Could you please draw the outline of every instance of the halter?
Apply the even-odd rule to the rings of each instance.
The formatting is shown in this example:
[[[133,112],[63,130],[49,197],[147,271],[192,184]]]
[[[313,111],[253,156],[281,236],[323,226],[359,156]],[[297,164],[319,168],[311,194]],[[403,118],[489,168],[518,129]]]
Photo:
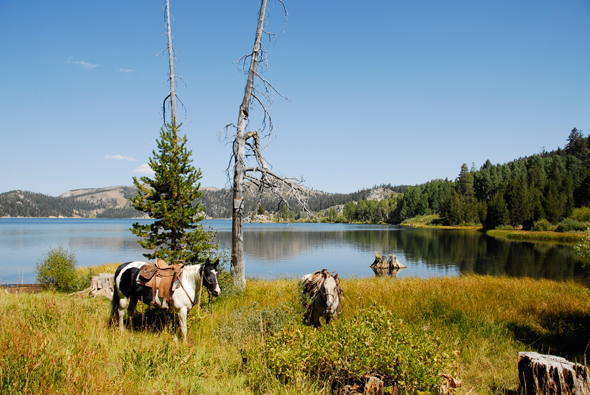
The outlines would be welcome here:
[[[336,310],[337,315],[342,313],[342,306],[341,299],[342,289],[340,286],[339,282],[335,277],[334,279],[336,285],[335,288],[336,293],[334,294],[327,292],[326,288],[325,287],[325,278],[322,282],[322,286],[318,289],[318,293],[320,297],[327,306],[327,299],[326,295],[332,296],[334,300],[335,300],[337,295],[338,299],[338,305],[337,309],[340,309],[340,311]],[[328,275],[334,277],[334,276],[331,275],[335,271],[328,273]],[[324,291],[325,292],[320,292],[323,287]]]
[[[197,314],[200,319],[204,319],[206,317],[207,313],[206,311],[202,317],[200,314],[201,297],[203,286],[203,281],[204,281],[209,285],[218,285],[217,276],[215,283],[210,282],[206,277],[205,274],[205,265],[204,263],[201,269],[200,268],[201,285],[199,293],[198,305],[198,309]],[[209,297],[208,302],[208,306],[211,306],[211,292],[208,287],[206,287],[208,292]]]
[[[216,276],[216,280],[214,283],[209,281],[204,274],[205,274],[205,265],[203,265],[203,266],[201,269],[201,276],[202,282],[201,282],[202,284],[203,280],[209,285],[218,285],[217,277]],[[210,290],[207,287],[208,291]]]
[[[199,272],[201,279],[201,285],[199,293],[199,300],[198,298],[199,306],[200,308],[200,302],[203,285],[203,281],[210,285],[218,285],[218,282],[213,283],[206,279],[204,272],[205,267],[204,263],[199,271]],[[186,290],[182,282],[183,281],[179,281],[182,288],[189,299],[190,300],[191,304],[193,308],[196,302],[197,301],[193,301],[189,294]],[[209,287],[206,287],[209,294],[209,301],[211,300],[210,296],[210,292],[208,288]]]

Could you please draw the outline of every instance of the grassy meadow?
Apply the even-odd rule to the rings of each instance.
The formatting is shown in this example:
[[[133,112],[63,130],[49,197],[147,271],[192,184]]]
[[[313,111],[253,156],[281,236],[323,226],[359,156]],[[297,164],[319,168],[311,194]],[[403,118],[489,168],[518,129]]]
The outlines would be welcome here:
[[[510,393],[518,388],[517,360],[519,351],[533,350],[583,362],[590,337],[590,291],[576,283],[502,277],[466,276],[457,278],[406,279],[384,278],[353,278],[340,280],[344,293],[344,311],[338,320],[318,330],[301,325],[301,309],[295,279],[248,279],[246,292],[236,292],[224,277],[221,297],[214,300],[213,314],[200,321],[195,308],[189,315],[189,335],[187,344],[176,340],[173,315],[141,307],[133,323],[136,330],[123,333],[109,324],[110,301],[104,298],[92,299],[47,292],[35,294],[0,294],[0,394],[326,394],[338,392],[346,385],[363,385],[363,373],[379,374],[384,377],[387,393],[437,393],[446,380],[441,374],[461,380],[462,386],[449,391],[459,394]]]

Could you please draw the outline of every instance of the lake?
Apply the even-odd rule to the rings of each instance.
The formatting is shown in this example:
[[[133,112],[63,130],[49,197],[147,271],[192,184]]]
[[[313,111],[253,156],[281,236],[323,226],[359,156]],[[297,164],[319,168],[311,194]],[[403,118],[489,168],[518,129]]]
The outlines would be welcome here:
[[[399,261],[409,267],[397,273],[397,277],[417,276],[423,278],[439,276],[457,276],[468,273],[571,280],[585,283],[589,280],[571,246],[506,241],[486,236],[482,231],[462,230],[418,229],[388,225],[316,224],[244,224],[246,276],[270,278],[280,276],[298,276],[325,268],[345,277],[375,275],[369,265],[374,261],[374,252],[396,255]],[[134,222],[147,223],[151,220],[109,219],[7,218],[0,218],[0,283],[33,283],[35,279],[34,267],[50,249],[60,245],[74,251],[79,266],[91,266],[106,263],[144,260],[143,250],[129,229]],[[217,240],[221,247],[229,249],[231,245],[231,220],[210,220],[203,223],[217,232]]]

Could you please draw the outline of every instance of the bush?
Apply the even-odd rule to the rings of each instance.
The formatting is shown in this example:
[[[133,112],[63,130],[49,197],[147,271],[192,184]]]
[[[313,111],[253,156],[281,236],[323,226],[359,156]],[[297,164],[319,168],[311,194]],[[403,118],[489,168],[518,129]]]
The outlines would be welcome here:
[[[573,210],[572,214],[568,217],[571,219],[581,222],[590,222],[590,208],[588,207],[580,207],[582,208],[577,208]]]
[[[567,232],[586,231],[588,228],[588,223],[584,222],[577,221],[569,218],[564,218],[558,225],[556,229],[557,232]]]
[[[588,260],[590,260],[590,235],[588,235],[588,236],[584,238],[582,242],[575,246],[574,247],[575,250],[577,254],[584,258]]]
[[[514,227],[510,225],[499,225],[494,229],[499,230],[514,230]]]
[[[263,388],[268,373],[285,383],[310,382],[322,382],[332,391],[339,390],[347,385],[364,385],[364,374],[372,374],[380,376],[385,383],[387,394],[395,385],[401,393],[416,393],[422,391],[429,393],[437,393],[441,384],[440,372],[448,373],[452,361],[451,353],[447,353],[441,341],[424,329],[405,322],[384,308],[373,306],[360,312],[360,315],[352,320],[337,320],[328,327],[318,330],[293,321],[275,335],[268,337],[263,351],[259,347],[253,347],[247,351],[248,368],[251,376],[260,380],[253,384]]]
[[[36,281],[45,289],[49,289],[61,292],[70,292],[76,290],[80,283],[76,269],[77,263],[74,252],[59,246],[56,248],[52,249],[45,255],[45,259],[37,263],[35,270],[37,274]]]
[[[230,344],[241,346],[261,338],[272,334],[282,329],[293,317],[294,308],[289,305],[280,305],[274,308],[270,307],[260,308],[255,304],[233,312],[227,321],[217,327],[215,331],[215,335]]]
[[[551,230],[552,226],[552,225],[548,220],[544,219],[540,219],[534,223],[530,231],[539,232],[547,231]]]

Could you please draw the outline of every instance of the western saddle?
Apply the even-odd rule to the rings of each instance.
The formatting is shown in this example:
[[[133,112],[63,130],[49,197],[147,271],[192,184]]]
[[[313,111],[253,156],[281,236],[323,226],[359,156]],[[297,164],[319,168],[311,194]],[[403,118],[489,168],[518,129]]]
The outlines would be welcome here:
[[[148,263],[141,268],[140,273],[137,280],[139,284],[152,288],[152,304],[164,309],[171,305],[171,299],[175,288],[174,287],[175,282],[180,279],[183,270],[184,264],[180,263],[171,266],[162,259],[158,258],[155,263]],[[156,294],[160,298],[162,305],[157,303]],[[165,300],[167,303],[166,307],[163,305]]]

